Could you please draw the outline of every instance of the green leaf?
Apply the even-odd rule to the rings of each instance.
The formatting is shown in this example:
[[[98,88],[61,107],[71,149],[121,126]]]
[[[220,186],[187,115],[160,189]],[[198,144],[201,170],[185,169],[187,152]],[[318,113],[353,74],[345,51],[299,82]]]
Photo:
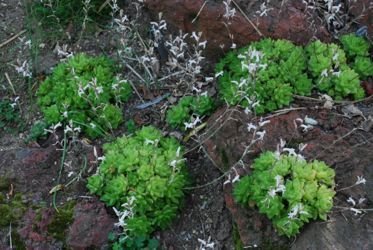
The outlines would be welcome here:
[[[356,36],[354,33],[350,34],[344,35],[340,37],[340,40],[344,49],[349,57],[362,56],[368,56],[370,47],[369,41],[367,41],[364,37]]]

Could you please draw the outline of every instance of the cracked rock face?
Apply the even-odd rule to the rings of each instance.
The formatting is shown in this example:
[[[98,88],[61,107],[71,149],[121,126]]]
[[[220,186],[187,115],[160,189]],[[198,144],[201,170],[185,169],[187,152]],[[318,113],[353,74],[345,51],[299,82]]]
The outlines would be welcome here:
[[[299,1],[286,1],[281,6],[281,1],[270,6],[269,11],[262,14],[260,8],[260,2],[256,1],[249,1],[240,5],[247,5],[243,11],[236,10],[235,15],[228,19],[225,17],[226,9],[224,4],[215,1],[195,0],[147,0],[145,3],[146,7],[156,16],[157,12],[162,12],[165,20],[174,27],[182,30],[186,32],[201,31],[204,39],[208,40],[208,56],[212,58],[216,58],[224,51],[230,49],[233,43],[239,46],[245,45],[251,41],[255,41],[265,37],[281,38],[290,40],[298,44],[307,44],[313,36],[326,41],[331,41],[331,36],[321,22],[317,21],[310,23],[311,15],[305,11],[305,6]]]
[[[303,156],[308,160],[316,159],[324,161],[336,171],[336,190],[354,185],[358,176],[366,179],[367,183],[338,191],[334,200],[334,206],[328,217],[328,221],[313,221],[303,227],[291,249],[372,249],[373,241],[368,235],[373,229],[372,224],[373,214],[364,212],[356,214],[349,209],[351,205],[347,200],[350,196],[356,203],[354,208],[363,209],[368,208],[372,201],[372,168],[373,156],[371,152],[373,145],[373,129],[367,129],[353,130],[366,122],[363,117],[346,117],[332,110],[309,108],[302,109],[271,116],[266,120],[271,121],[259,129],[266,131],[264,138],[256,143],[244,154],[245,149],[253,136],[252,131],[248,133],[247,124],[259,124],[261,118],[255,118],[237,109],[220,109],[210,119],[207,131],[203,138],[205,150],[221,171],[225,173],[229,170],[231,181],[237,173],[242,177],[252,172],[250,166],[255,158],[262,152],[269,150],[274,151],[280,142],[280,138],[286,142],[286,147],[298,149],[299,144],[307,145],[302,152]],[[249,209],[235,203],[232,193],[233,187],[228,175],[224,186],[225,202],[237,226],[240,236],[244,246],[262,246],[268,244],[289,246],[290,242],[284,237],[279,237],[272,227],[271,222],[254,207]],[[307,116],[318,122],[313,128],[305,131],[296,123],[299,118],[303,120]],[[373,114],[373,106],[369,103],[359,107],[366,117]]]
[[[249,42],[258,40],[264,37],[287,39],[293,41],[294,43],[303,45],[316,38],[329,43],[333,40],[333,36],[328,30],[328,26],[326,20],[328,16],[324,9],[319,8],[317,9],[307,8],[300,0],[275,1],[271,1],[266,7],[262,6],[264,1],[244,1],[236,0],[230,4],[236,8],[234,17],[226,18],[227,11],[226,7],[222,1],[188,0],[148,0],[144,3],[146,7],[156,18],[161,11],[164,18],[176,31],[180,29],[186,32],[198,31],[203,33],[203,38],[208,41],[207,56],[212,59],[217,59],[234,44],[238,47],[248,44]],[[373,32],[373,3],[369,0],[353,1],[344,4],[339,14],[342,27],[339,33],[354,32],[360,27],[367,26],[368,36],[372,36]],[[239,10],[234,3],[236,3],[240,6]],[[333,29],[329,25],[329,29]]]

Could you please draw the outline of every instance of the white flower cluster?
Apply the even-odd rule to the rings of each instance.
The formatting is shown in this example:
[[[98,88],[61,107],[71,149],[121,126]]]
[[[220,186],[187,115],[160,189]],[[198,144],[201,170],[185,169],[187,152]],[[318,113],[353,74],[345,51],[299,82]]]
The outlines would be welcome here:
[[[134,196],[131,196],[126,203],[122,204],[122,206],[123,210],[119,211],[114,206],[113,209],[118,218],[118,222],[114,224],[117,227],[121,227],[123,231],[123,233],[126,237],[128,230],[126,220],[134,217],[134,208],[135,204],[134,203],[136,199]]]
[[[342,11],[344,6],[342,5],[342,1],[326,0],[302,0],[302,1],[305,5],[307,9],[316,10],[320,12],[323,16],[326,22],[329,29],[334,28],[332,29],[337,29],[341,28],[343,24],[342,22],[341,15],[343,15]]]
[[[20,66],[15,66],[15,70],[24,77],[26,77],[31,78],[32,76],[32,72],[31,72],[29,63],[28,63],[26,59]]]
[[[257,13],[260,17],[264,16],[267,16],[269,12],[270,11],[274,9],[267,6],[270,2],[270,0],[266,0],[265,2],[264,0],[260,6],[260,10],[256,11],[256,15]]]
[[[236,13],[236,9],[233,7],[232,6],[232,0],[226,0],[224,1],[223,2],[223,3],[225,7],[225,12],[223,16],[225,18],[229,20],[230,19],[234,17]]]
[[[285,147],[286,143],[286,141],[281,138],[280,139],[280,144],[277,145],[277,148],[275,154],[277,159],[279,159],[281,155],[281,154],[286,153],[290,156],[296,157],[299,160],[304,161],[305,159],[305,157],[300,153],[309,145],[305,144],[299,144],[298,147],[298,154],[294,148],[289,148]]]
[[[198,241],[200,244],[199,250],[215,249],[215,244],[212,240],[211,242],[211,236],[209,236],[207,240],[205,240],[198,238]]]
[[[277,175],[276,177],[275,175],[276,185],[276,186],[272,188],[268,191],[268,195],[272,198],[276,196],[277,193],[281,192],[283,194],[285,192],[286,188],[284,184],[284,180],[282,176]]]
[[[304,210],[304,207],[302,203],[299,203],[295,205],[288,214],[288,218],[291,219],[295,219],[299,216],[298,215],[304,214],[308,214],[308,212]]]

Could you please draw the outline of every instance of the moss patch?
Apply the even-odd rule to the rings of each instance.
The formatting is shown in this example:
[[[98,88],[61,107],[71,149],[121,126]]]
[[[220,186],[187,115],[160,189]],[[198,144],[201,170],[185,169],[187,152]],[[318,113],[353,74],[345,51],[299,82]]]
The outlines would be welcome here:
[[[11,183],[9,179],[5,177],[1,176],[0,177],[0,191],[8,191],[9,187]]]
[[[64,242],[65,240],[66,231],[71,223],[73,222],[73,215],[75,203],[74,201],[70,201],[65,204],[60,208],[58,208],[58,211],[54,217],[52,221],[48,226],[48,234],[54,238],[56,239]]]
[[[17,221],[22,218],[23,215],[26,210],[26,205],[22,200],[22,195],[18,193],[13,197],[8,200],[4,195],[4,194],[0,193],[0,227],[5,227],[9,226],[10,223],[15,224],[17,224]]]
[[[241,241],[237,226],[235,223],[233,226],[232,234],[233,234],[232,238],[233,236],[234,248],[236,250],[243,250],[244,248],[242,241]]]

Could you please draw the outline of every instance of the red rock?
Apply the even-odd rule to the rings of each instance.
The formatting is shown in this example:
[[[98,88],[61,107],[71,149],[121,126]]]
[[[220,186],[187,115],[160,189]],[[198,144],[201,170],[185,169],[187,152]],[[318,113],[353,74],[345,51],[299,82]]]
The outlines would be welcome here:
[[[88,201],[86,202],[81,202],[76,205],[74,209],[74,221],[69,230],[67,238],[67,244],[73,249],[84,249],[99,248],[103,246],[107,241],[109,232],[113,229],[116,220],[109,215],[106,211],[105,207],[102,202],[96,201]]]
[[[373,95],[373,81],[363,81],[362,83],[362,87],[363,87],[365,91],[367,96],[369,96]]]
[[[235,16],[228,22],[224,16],[225,9],[223,4],[212,1],[198,0],[148,0],[144,3],[148,9],[156,14],[161,11],[165,19],[171,25],[186,32],[198,31],[202,31],[204,39],[208,40],[208,54],[211,58],[215,58],[222,53],[221,44],[226,50],[231,47],[233,37],[233,42],[240,46],[248,44],[251,41],[256,41],[263,37],[282,38],[290,40],[298,44],[305,44],[309,42],[311,38],[316,37],[325,41],[330,41],[332,38],[323,25],[316,17],[313,28],[310,28],[309,18],[304,9],[304,5],[299,0],[281,1],[285,4],[276,3],[273,10],[269,11],[267,16],[260,17],[256,12],[259,8],[256,5],[248,15],[251,24],[240,11],[237,11]],[[200,11],[199,16],[193,24],[192,21]],[[202,11],[199,10],[205,4]]]
[[[355,17],[355,22],[360,26],[358,27],[367,26],[368,30],[368,35],[373,38],[373,17],[372,19],[373,13],[373,2],[370,0],[360,0],[358,1],[348,1],[349,5],[349,13],[354,19]]]
[[[297,149],[300,143],[308,145],[302,152],[306,159],[311,160],[315,159],[324,161],[336,171],[336,189],[351,186],[356,182],[358,176],[364,176],[367,180],[367,184],[339,191],[335,199],[335,205],[342,207],[351,206],[346,201],[347,197],[367,197],[365,204],[369,204],[372,198],[371,192],[372,188],[368,186],[371,181],[371,163],[373,159],[371,152],[371,144],[367,140],[372,138],[372,133],[362,131],[351,133],[356,127],[357,120],[346,118],[332,110],[310,108],[286,113],[281,115],[274,115],[269,118],[270,122],[260,129],[265,130],[266,134],[263,141],[259,144],[252,146],[246,156],[242,157],[246,145],[250,144],[252,133],[247,132],[247,123],[259,124],[260,118],[254,117],[236,109],[233,113],[221,108],[208,121],[207,135],[203,138],[205,150],[222,172],[226,172],[230,167],[235,166],[234,172],[238,172],[241,177],[251,172],[250,166],[255,158],[262,152],[268,150],[275,150],[281,138],[287,142],[286,147],[291,147]],[[314,249],[329,249],[327,239],[334,243],[348,241],[340,244],[348,245],[350,249],[368,249],[372,248],[360,248],[364,245],[373,246],[373,241],[367,238],[361,238],[356,241],[349,241],[347,236],[351,233],[357,235],[356,230],[361,230],[361,235],[366,235],[366,228],[371,228],[368,221],[367,215],[371,221],[372,215],[364,214],[365,220],[360,220],[350,212],[343,215],[331,212],[332,220],[338,220],[337,224],[341,224],[343,228],[329,226],[333,222],[323,223],[310,223],[306,228],[304,235],[296,236],[302,238],[297,249],[302,249],[312,245]],[[235,202],[232,193],[232,188],[231,184],[225,184],[224,189],[226,206],[230,211],[238,229],[242,241],[245,246],[259,245],[269,239],[277,246],[290,244],[285,237],[279,237],[269,221],[254,208],[245,208]],[[300,126],[295,127],[294,120],[298,118],[304,119],[306,115],[319,123],[311,130],[304,132]],[[346,215],[352,222],[354,229],[349,228],[348,223],[344,223]],[[240,158],[243,163],[234,165]],[[329,237],[323,237],[323,232],[327,232]],[[357,229],[360,222],[363,226]]]

